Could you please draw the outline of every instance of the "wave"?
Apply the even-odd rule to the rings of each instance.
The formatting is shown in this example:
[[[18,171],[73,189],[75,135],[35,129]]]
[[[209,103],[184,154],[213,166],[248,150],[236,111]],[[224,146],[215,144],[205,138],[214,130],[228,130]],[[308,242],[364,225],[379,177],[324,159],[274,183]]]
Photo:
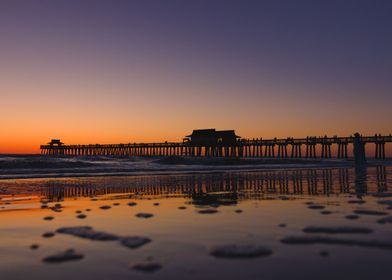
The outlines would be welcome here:
[[[240,171],[275,169],[338,167],[348,167],[353,166],[353,160],[319,159],[268,159],[236,158],[232,159],[224,158],[202,158],[180,157],[154,158],[143,158],[141,157],[123,158],[103,156],[85,157],[54,156],[34,155],[0,155],[0,179],[27,178],[99,176],[120,175],[135,175],[189,173],[207,173],[211,172]]]

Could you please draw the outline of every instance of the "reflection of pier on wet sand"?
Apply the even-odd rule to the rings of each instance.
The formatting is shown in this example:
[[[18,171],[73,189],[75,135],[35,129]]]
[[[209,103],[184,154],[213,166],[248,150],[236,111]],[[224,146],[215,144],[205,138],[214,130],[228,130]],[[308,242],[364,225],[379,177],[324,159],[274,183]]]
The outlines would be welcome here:
[[[83,197],[102,196],[114,194],[128,194],[132,196],[174,196],[179,195],[190,197],[206,194],[232,193],[237,194],[239,198],[262,198],[268,195],[276,194],[281,195],[334,195],[346,193],[384,192],[388,191],[387,180],[387,174],[385,166],[380,166],[375,168],[378,189],[368,190],[362,182],[367,179],[355,173],[354,169],[345,168],[271,171],[245,172],[233,172],[213,174],[173,175],[122,177],[81,178],[55,179],[48,179],[40,189],[42,196],[51,200],[57,201],[73,197]]]

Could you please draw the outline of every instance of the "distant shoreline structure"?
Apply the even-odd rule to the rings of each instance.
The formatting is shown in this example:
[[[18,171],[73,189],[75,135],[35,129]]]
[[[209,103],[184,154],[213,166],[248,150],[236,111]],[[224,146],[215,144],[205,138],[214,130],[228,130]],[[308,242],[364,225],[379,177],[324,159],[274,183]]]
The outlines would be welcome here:
[[[385,159],[385,147],[386,143],[392,143],[392,134],[384,136],[377,134],[373,136],[363,136],[357,133],[354,136],[342,137],[335,136],[331,137],[319,137],[309,136],[305,138],[284,138],[264,139],[260,138],[246,139],[240,137],[236,135],[234,130],[227,130],[219,131],[215,129],[196,129],[181,142],[106,144],[66,145],[59,139],[53,139],[47,144],[40,146],[41,154],[46,155],[87,156],[118,156],[167,157],[173,156],[200,157],[256,158],[334,158],[331,146],[337,146],[336,158],[349,158],[348,148],[351,144],[353,147],[353,156],[357,159],[366,159],[364,148],[366,144],[371,144],[375,146],[375,159]]]

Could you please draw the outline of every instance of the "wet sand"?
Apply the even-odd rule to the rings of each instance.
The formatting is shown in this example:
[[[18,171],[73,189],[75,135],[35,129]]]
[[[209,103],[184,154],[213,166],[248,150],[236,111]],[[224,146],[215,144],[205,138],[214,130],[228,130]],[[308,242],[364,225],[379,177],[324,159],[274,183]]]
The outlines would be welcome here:
[[[392,167],[371,167],[367,169],[366,181],[358,181],[354,170],[350,168],[311,169],[247,172],[226,172],[222,174],[164,175],[152,176],[65,178],[0,180],[0,269],[2,279],[114,279],[288,279],[370,279],[380,275],[389,275],[392,262],[392,212],[390,208],[392,176]]]

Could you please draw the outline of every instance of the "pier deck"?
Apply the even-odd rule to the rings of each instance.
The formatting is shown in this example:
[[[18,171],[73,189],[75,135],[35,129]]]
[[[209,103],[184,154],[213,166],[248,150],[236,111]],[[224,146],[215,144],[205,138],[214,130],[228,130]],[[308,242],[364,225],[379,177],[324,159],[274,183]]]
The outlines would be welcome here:
[[[318,157],[325,158],[347,158],[351,156],[349,153],[349,146],[354,144],[355,136],[345,137],[316,137],[275,139],[238,139],[231,143],[195,144],[190,141],[176,142],[148,143],[106,144],[67,145],[58,140],[54,140],[46,145],[41,145],[41,153],[47,155],[88,156],[132,156],[155,157],[181,156],[202,157],[251,157],[260,158],[264,157],[281,158],[314,158]],[[360,141],[365,145],[374,145],[374,157],[378,159],[385,159],[386,156],[385,147],[387,143],[392,143],[392,135],[383,136],[381,135],[373,136],[360,136]]]

